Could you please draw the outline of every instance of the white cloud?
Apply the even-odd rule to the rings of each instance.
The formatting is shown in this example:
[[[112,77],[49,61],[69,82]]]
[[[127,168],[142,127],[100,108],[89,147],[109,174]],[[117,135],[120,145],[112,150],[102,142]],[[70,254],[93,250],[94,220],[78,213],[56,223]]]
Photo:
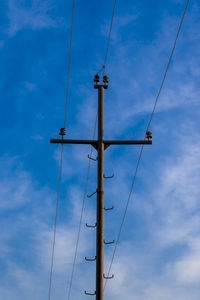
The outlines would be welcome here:
[[[49,201],[49,191],[47,187],[40,189],[37,182],[32,178],[31,174],[23,170],[20,162],[18,157],[11,158],[6,155],[0,158],[1,162],[2,169],[0,175],[1,180],[0,185],[0,211],[13,211],[20,208],[24,208],[25,206],[30,204],[33,198],[36,203],[43,194],[47,196],[46,200]]]
[[[176,263],[174,267],[175,267],[175,273],[179,281],[183,283],[184,284],[199,284],[200,282],[200,256],[199,251],[196,253],[191,253],[191,254],[184,257],[178,261]]]
[[[36,141],[41,141],[45,138],[39,134],[37,135],[31,136],[31,140],[32,139]]]
[[[46,187],[41,188],[38,183],[29,172],[24,171],[23,167],[18,157],[12,158],[6,155],[1,158],[1,164],[3,171],[1,174],[0,201],[0,214],[7,214],[7,217],[1,218],[0,225],[2,229],[0,236],[0,263],[3,265],[4,271],[2,275],[0,287],[0,297],[7,300],[26,298],[43,299],[47,293],[50,267],[53,236],[53,225],[55,210],[56,193]],[[55,249],[53,281],[53,294],[63,300],[65,295],[60,295],[60,290],[57,286],[62,286],[62,290],[65,290],[70,277],[80,215],[80,207],[82,200],[82,193],[77,186],[73,186],[66,195],[69,199],[68,204],[67,220],[64,222],[60,220],[61,212],[59,209]],[[94,236],[87,230],[82,228],[81,240],[77,260],[77,264],[83,266],[84,257],[93,252],[94,244]],[[84,215],[83,225],[86,221],[89,221],[92,214],[90,209]],[[79,278],[79,269],[77,265],[75,276]],[[12,285],[12,291],[6,288],[7,284]],[[85,263],[86,273],[91,271]],[[82,284],[82,280],[78,285],[78,291]],[[63,199],[60,199],[60,205],[63,205]],[[37,286],[37,293],[34,292]]]
[[[49,1],[42,1],[34,0],[32,1],[32,5],[30,7],[25,5],[24,2],[25,1],[9,0],[8,5],[8,14],[9,26],[7,30],[8,35],[12,36],[14,35],[19,31],[23,29],[31,29],[35,30],[43,28],[47,28],[56,27],[59,25],[61,20],[56,19],[52,19],[52,18],[49,13],[51,6]]]
[[[111,39],[111,44],[116,44],[120,42],[121,42],[122,35],[120,31],[123,27],[126,27],[134,22],[138,18],[138,14],[134,12],[135,13],[130,14],[130,13],[124,16],[117,16],[115,10],[115,16],[113,21],[113,25]],[[109,34],[110,28],[110,18],[109,21],[104,22],[103,26],[102,24],[101,34],[105,36],[107,40],[107,38]]]
[[[200,168],[199,164],[200,158],[200,153],[199,134],[197,140],[195,128],[193,128],[195,138],[179,137],[179,145],[185,145],[176,148],[174,157],[166,155],[165,161],[156,166],[156,172],[149,179],[150,190],[146,199],[141,197],[137,200],[138,195],[134,195],[132,201],[136,202],[136,210],[134,203],[129,210],[129,217],[128,222],[130,222],[130,218],[137,218],[137,214],[143,214],[142,219],[145,223],[145,227],[141,222],[142,234],[146,236],[139,241],[134,237],[135,231],[133,231],[132,237],[132,241],[124,240],[122,231],[122,240],[120,243],[111,273],[115,273],[115,279],[107,284],[106,299],[123,299],[125,293],[127,299],[169,300],[173,298],[188,300],[198,300],[200,291],[199,285],[200,281],[200,255],[199,257],[200,243],[199,235],[200,229],[200,219],[199,214],[200,204],[199,200],[200,188],[198,183],[200,182]],[[146,209],[141,208],[146,205]]]

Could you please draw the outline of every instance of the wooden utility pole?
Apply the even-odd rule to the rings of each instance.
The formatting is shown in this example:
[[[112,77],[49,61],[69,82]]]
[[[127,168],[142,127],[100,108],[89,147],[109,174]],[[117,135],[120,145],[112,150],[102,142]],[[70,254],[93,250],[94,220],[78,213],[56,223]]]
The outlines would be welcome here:
[[[98,159],[97,182],[97,220],[96,225],[97,223],[96,234],[96,299],[103,300],[103,281],[104,259],[104,182],[103,178],[104,172],[104,88],[107,88],[107,80],[104,85],[94,85],[98,90]]]
[[[89,144],[93,146],[96,150],[98,154],[97,179],[97,188],[96,192],[91,195],[97,193],[97,216],[96,225],[90,227],[96,227],[96,256],[94,260],[96,260],[96,290],[94,293],[90,293],[84,292],[88,295],[92,295],[96,296],[96,300],[103,300],[103,284],[104,278],[108,279],[104,274],[104,243],[109,244],[113,242],[104,242],[104,177],[104,151],[111,145],[147,145],[152,144],[152,137],[151,132],[148,131],[146,134],[146,139],[142,140],[104,140],[104,89],[108,89],[108,77],[103,75],[103,83],[99,85],[100,79],[99,75],[95,75],[94,80],[95,84],[93,88],[98,89],[98,140],[72,140],[64,139],[65,129],[61,127],[60,134],[63,139],[51,139],[49,143],[72,144]],[[89,261],[94,259],[88,259]]]

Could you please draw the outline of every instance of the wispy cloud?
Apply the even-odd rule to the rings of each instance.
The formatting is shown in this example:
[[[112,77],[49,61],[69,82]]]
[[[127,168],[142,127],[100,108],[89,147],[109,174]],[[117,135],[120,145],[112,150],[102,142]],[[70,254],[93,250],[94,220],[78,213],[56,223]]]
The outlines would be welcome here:
[[[149,182],[152,191],[149,191],[148,199],[139,198],[140,206],[133,205],[132,210],[132,214],[143,214],[142,218],[146,224],[144,233],[147,239],[139,241],[135,240],[133,232],[132,243],[127,240],[120,243],[119,250],[112,272],[116,274],[114,282],[109,282],[107,296],[111,299],[115,299],[116,295],[121,299],[126,292],[127,299],[164,299],[168,300],[175,297],[183,299],[198,299],[199,295],[200,269],[199,258],[200,241],[199,237],[200,227],[200,219],[199,215],[200,205],[199,198],[200,188],[198,184],[200,180],[200,146],[196,139],[192,141],[192,145],[188,146],[186,142],[188,138],[180,138],[181,143],[186,145],[181,149],[176,148],[176,153],[173,158],[167,158],[157,168],[157,175],[153,175]],[[141,211],[142,206],[146,206],[146,209]],[[135,195],[134,202],[137,201],[137,195]]]
[[[48,28],[57,27],[60,23],[61,20],[55,19],[54,19],[50,16],[49,12],[51,8],[51,2],[47,1],[46,0],[41,2],[42,1],[35,0],[31,1],[32,3],[30,6],[26,5],[24,1],[10,0],[9,0],[8,5],[8,14],[7,12],[9,22],[9,26],[7,30],[8,35],[12,36],[14,35],[19,31],[25,29],[31,29],[35,30],[44,28]]]
[[[37,135],[31,136],[31,140],[32,139],[36,141],[42,141],[44,138],[40,135],[39,134]]]
[[[9,300],[13,298],[17,300],[23,297],[31,299],[36,297],[34,291],[36,286],[43,282],[42,286],[37,290],[37,299],[43,299],[48,289],[48,281],[50,268],[53,231],[52,233],[55,204],[55,193],[47,187],[41,188],[38,183],[29,172],[25,171],[18,157],[11,157],[4,155],[0,160],[3,171],[0,175],[1,181],[0,192],[0,213],[2,217],[0,222],[1,228],[0,258],[4,268],[0,288],[0,296]],[[69,200],[68,205],[71,209],[68,210],[69,217],[63,222],[58,222],[57,229],[55,253],[54,274],[54,285],[63,285],[63,289],[66,289],[66,285],[70,277],[71,269],[71,264],[73,259],[76,239],[77,226],[80,215],[80,209],[82,194],[76,185],[69,190]],[[85,229],[82,233],[77,263],[82,263],[85,255],[90,252],[94,245],[91,239],[92,237]],[[5,282],[9,282],[13,287],[12,291],[8,291],[5,287]],[[59,290],[56,289],[55,294],[60,297]],[[85,216],[91,215],[91,208]],[[23,263],[28,259],[28,264]]]

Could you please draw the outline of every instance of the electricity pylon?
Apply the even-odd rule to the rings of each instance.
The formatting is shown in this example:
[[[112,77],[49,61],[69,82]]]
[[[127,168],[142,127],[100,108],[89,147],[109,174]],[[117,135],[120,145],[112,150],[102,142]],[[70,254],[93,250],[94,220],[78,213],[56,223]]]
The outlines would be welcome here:
[[[96,222],[95,226],[90,227],[96,227],[96,255],[94,260],[96,260],[96,290],[94,293],[90,293],[84,292],[88,295],[92,295],[96,296],[96,300],[103,300],[103,283],[104,279],[114,278],[113,276],[108,278],[104,274],[104,243],[109,244],[115,242],[105,242],[104,239],[104,180],[104,152],[109,146],[114,145],[147,145],[152,144],[152,136],[150,131],[146,132],[146,139],[140,140],[104,140],[104,89],[108,89],[108,76],[103,76],[103,83],[99,85],[100,79],[99,75],[95,75],[94,80],[95,84],[93,88],[98,89],[98,140],[84,140],[64,139],[65,132],[65,128],[61,128],[60,133],[63,139],[51,139],[49,143],[70,144],[89,144],[94,147],[98,154],[97,158],[98,162],[97,169],[97,191],[90,196],[96,193],[97,195],[97,203]],[[92,258],[87,260],[93,260]]]

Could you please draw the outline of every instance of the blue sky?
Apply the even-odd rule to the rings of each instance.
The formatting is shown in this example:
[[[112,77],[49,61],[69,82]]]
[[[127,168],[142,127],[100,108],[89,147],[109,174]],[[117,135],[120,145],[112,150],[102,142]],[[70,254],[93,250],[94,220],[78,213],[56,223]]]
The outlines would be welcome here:
[[[60,147],[49,143],[49,138],[58,137],[59,128],[63,127],[72,1],[66,0],[7,0],[1,2],[0,76],[1,102],[0,196],[0,298],[5,300],[38,299],[47,299],[54,215],[58,180]],[[125,294],[127,300],[198,300],[200,293],[200,205],[199,199],[200,163],[199,88],[200,68],[200,5],[199,1],[191,1],[189,6],[169,72],[152,123],[153,145],[145,148],[137,178],[113,267],[114,279],[107,284],[105,299],[123,299]],[[110,77],[109,89],[105,93],[105,138],[143,138],[144,134],[171,50],[185,4],[184,0],[152,1],[117,1],[106,74]],[[97,103],[97,92],[93,88],[93,76],[103,65],[112,9],[114,1],[79,1],[75,2],[75,10],[72,55],[66,131],[68,138],[91,138],[93,130]],[[65,146],[55,256],[52,299],[66,299],[70,275],[87,170],[89,148],[85,146]],[[115,178],[105,182],[105,204],[115,206],[115,210],[105,215],[105,239],[115,239],[128,195],[140,147],[111,147],[105,153],[105,173],[110,174],[115,173]],[[84,262],[84,256],[95,256],[95,233],[83,226],[71,299],[85,299],[84,290],[93,291],[95,286],[95,271],[94,264]],[[95,222],[95,197],[86,201],[83,224]],[[96,163],[92,161],[88,193],[96,190]],[[113,246],[105,248],[105,269],[107,271]]]

